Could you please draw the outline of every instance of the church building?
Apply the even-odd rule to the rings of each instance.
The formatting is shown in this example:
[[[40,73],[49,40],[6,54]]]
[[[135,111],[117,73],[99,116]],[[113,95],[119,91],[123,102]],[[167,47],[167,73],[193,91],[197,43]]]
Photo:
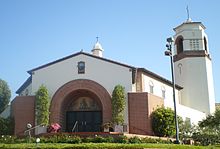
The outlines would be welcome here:
[[[35,127],[35,94],[41,85],[45,85],[48,90],[51,98],[50,105],[50,115],[49,119],[50,123],[59,123],[62,127],[62,132],[72,132],[73,125],[78,122],[78,132],[102,132],[101,126],[106,123],[111,122],[112,116],[111,97],[113,90],[116,85],[121,85],[125,88],[126,98],[126,105],[124,113],[124,119],[123,132],[125,133],[149,135],[153,135],[151,124],[151,113],[158,107],[162,106],[174,108],[172,82],[163,77],[144,68],[141,68],[112,60],[103,56],[104,51],[99,41],[97,41],[92,49],[91,53],[81,51],[46,64],[35,68],[28,71],[30,76],[17,91],[18,96],[12,101],[12,115],[15,120],[15,135],[23,135],[28,123]],[[205,32],[205,26],[200,22],[193,22],[188,20],[175,28],[174,29],[175,33],[174,38],[174,52],[173,60],[174,60],[176,104],[177,114],[183,118],[183,120],[187,120],[195,124],[209,114],[215,112],[215,102],[211,58],[208,45],[208,38]]]

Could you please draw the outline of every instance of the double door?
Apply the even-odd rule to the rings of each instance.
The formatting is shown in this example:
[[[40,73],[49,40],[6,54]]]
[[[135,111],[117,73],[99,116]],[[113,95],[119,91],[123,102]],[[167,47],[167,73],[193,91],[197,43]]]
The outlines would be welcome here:
[[[68,111],[66,114],[66,125],[67,123],[66,130],[68,132],[100,132],[101,130],[102,119],[102,115],[101,111]]]

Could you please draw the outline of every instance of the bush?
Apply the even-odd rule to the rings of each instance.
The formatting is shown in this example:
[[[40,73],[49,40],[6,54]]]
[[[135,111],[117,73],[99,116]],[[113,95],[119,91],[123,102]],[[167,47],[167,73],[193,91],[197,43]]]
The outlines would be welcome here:
[[[193,133],[192,137],[195,142],[195,144],[206,146],[208,145],[212,145],[219,144],[220,142],[220,136],[216,134],[212,134],[197,132],[198,133]]]
[[[125,95],[125,88],[123,86],[119,85],[116,85],[114,89],[112,95],[112,119],[113,123],[117,125],[121,124],[121,126],[124,122],[124,111],[126,102],[125,101],[126,96]]]
[[[49,94],[47,88],[45,86],[41,85],[36,93],[36,98],[35,103],[36,101],[36,112],[35,110],[36,114],[37,124],[40,125],[42,124],[47,125],[49,121]]]
[[[93,140],[94,143],[100,143],[105,142],[105,139],[103,137],[99,136],[95,136],[95,138]]]
[[[139,137],[135,136],[136,137],[129,138],[128,141],[130,143],[142,143],[141,139]]]
[[[1,118],[0,116],[0,135],[13,135],[14,131],[14,119],[11,117],[5,118]]]
[[[151,116],[152,118],[152,127],[154,134],[160,137],[170,137],[174,136],[175,132],[175,125],[174,116],[174,112],[171,108],[167,108],[161,107],[152,112]],[[183,122],[182,121],[180,117],[178,117],[178,118],[179,123]]]
[[[117,139],[116,137],[114,142],[117,143],[128,143],[128,138],[125,136],[123,135],[118,136]]]

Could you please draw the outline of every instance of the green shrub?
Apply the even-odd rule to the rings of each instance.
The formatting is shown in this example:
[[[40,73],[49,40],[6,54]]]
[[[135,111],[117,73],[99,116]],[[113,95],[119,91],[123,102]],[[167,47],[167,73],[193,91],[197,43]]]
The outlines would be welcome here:
[[[139,137],[135,136],[136,137],[129,138],[128,141],[130,143],[142,143],[141,139]]]
[[[174,116],[174,112],[171,108],[167,108],[161,107],[152,112],[151,116],[152,118],[152,127],[154,134],[160,137],[170,137],[174,136],[175,132],[175,125]],[[179,123],[183,122],[182,121],[182,120],[179,116],[178,119]]]
[[[105,139],[101,136],[95,136],[93,140],[94,143],[101,143],[105,142]]]
[[[196,144],[203,145],[203,146],[212,145],[219,144],[220,142],[220,136],[216,134],[212,134],[197,132],[198,133],[193,133],[192,137]]]
[[[89,143],[94,141],[94,138],[88,137],[84,138],[82,140],[83,143]]]
[[[16,141],[16,137],[7,135],[5,136],[6,135],[1,135],[0,138],[0,143],[5,143],[6,144],[11,143],[15,143]]]
[[[108,143],[113,143],[114,142],[114,138],[110,136],[109,136],[105,138],[107,144]]]
[[[49,121],[49,94],[47,88],[45,86],[41,85],[36,93],[36,101],[35,99],[36,105],[36,109],[35,109],[36,114],[37,124],[40,125],[42,124],[47,125]]]
[[[118,136],[117,139],[116,137],[114,142],[117,143],[128,143],[128,138],[125,136],[123,135]]]
[[[13,135],[14,133],[14,119],[11,117],[5,118],[1,118],[0,116],[0,135]]]
[[[124,111],[126,102],[125,101],[126,97],[125,92],[125,88],[123,86],[119,85],[116,85],[114,89],[112,95],[112,119],[113,123],[117,125],[121,124],[121,126],[124,122]]]

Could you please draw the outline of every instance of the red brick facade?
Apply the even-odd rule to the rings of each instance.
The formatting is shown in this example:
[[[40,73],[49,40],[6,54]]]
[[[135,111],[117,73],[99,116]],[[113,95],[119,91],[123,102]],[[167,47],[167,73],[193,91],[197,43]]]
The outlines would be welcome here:
[[[12,117],[14,117],[15,125],[15,135],[19,135],[20,136],[24,135],[24,132],[26,129],[27,124],[30,123],[33,127],[35,124],[35,96],[17,96],[12,102],[11,107],[12,105]]]
[[[102,112],[103,123],[111,121],[112,116],[111,101],[111,97],[105,88],[99,84],[91,80],[80,79],[78,80],[74,80],[67,83],[58,89],[54,95],[51,101],[50,110],[50,124],[55,122],[61,124],[65,130],[65,124],[66,120],[65,117],[68,105],[73,99],[77,99],[82,96],[88,96],[96,100],[99,104],[101,108]],[[151,124],[151,120],[150,116],[153,110],[154,110],[159,106],[163,105],[163,99],[154,95],[144,92],[139,92],[137,93],[128,93],[128,109],[129,129],[129,133],[136,134],[153,135]],[[35,122],[35,96],[18,96],[13,100],[12,105],[12,115],[15,120],[15,135],[24,135],[24,131],[26,130],[26,125],[29,123],[34,126]]]
[[[150,116],[154,109],[155,110],[158,106],[162,106],[164,103],[163,99],[154,95],[150,94],[146,92],[141,92],[143,93],[128,93],[128,103],[129,127],[129,133],[136,134],[149,135],[153,135],[153,132],[151,126],[151,120]]]
[[[112,116],[111,101],[111,97],[105,88],[99,84],[91,80],[81,79],[77,80],[74,80],[67,83],[57,90],[57,91],[53,97],[51,102],[50,111],[50,123],[58,123],[64,126],[65,128],[65,115],[66,107],[71,99],[78,97],[87,95],[91,97],[96,98],[100,104],[102,108],[102,111],[103,123],[110,121],[111,121]]]

